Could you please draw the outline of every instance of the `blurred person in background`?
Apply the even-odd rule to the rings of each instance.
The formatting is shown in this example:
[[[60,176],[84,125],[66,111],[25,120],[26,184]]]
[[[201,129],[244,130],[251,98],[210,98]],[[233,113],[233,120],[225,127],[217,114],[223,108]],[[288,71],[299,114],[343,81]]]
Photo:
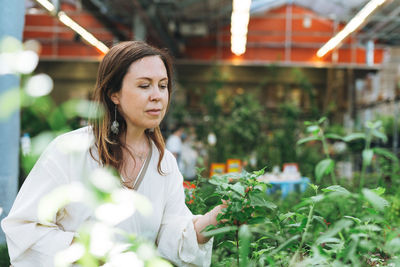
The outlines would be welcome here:
[[[209,266],[211,261],[212,241],[200,232],[209,224],[217,225],[216,216],[225,206],[220,204],[204,215],[193,215],[186,206],[183,185],[183,178],[173,154],[165,147],[159,126],[169,106],[172,87],[172,72],[171,59],[167,53],[143,42],[129,41],[114,46],[105,56],[100,64],[94,93],[95,99],[104,113],[102,119],[90,121],[89,126],[61,135],[51,142],[41,156],[23,184],[9,214],[2,222],[2,227],[6,235],[11,262],[14,267],[25,266],[53,266],[53,258],[58,251],[68,248],[74,240],[74,236],[83,222],[93,220],[94,213],[83,203],[74,203],[66,205],[49,223],[39,221],[37,212],[40,200],[57,187],[75,182],[84,183],[90,173],[101,167],[108,166],[118,170],[121,186],[129,190],[134,190],[148,198],[153,206],[152,214],[146,217],[136,212],[116,226],[128,233],[134,233],[155,243],[161,256],[178,266]],[[89,144],[87,148],[67,154],[62,145],[66,142],[71,146],[81,146],[85,141]],[[179,137],[179,132],[174,136]]]
[[[181,157],[182,149],[182,135],[184,132],[184,127],[180,125],[178,125],[173,128],[172,133],[167,139],[166,146],[166,147],[175,157],[177,160],[179,168],[180,166]]]
[[[184,132],[181,137],[183,142],[182,143],[181,160],[180,164],[182,173],[185,180],[191,181],[195,179],[196,177],[196,170],[198,157],[198,153],[195,148],[194,145],[195,138],[193,133],[189,130]]]

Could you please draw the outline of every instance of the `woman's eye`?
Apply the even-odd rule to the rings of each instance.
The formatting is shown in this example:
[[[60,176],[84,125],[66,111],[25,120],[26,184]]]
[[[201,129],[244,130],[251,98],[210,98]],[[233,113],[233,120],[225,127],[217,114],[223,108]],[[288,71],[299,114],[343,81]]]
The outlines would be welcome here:
[[[143,84],[145,85],[139,85],[139,87],[145,89],[149,87],[149,85],[147,84]]]
[[[167,85],[165,84],[161,84],[160,87],[162,89],[167,89]]]

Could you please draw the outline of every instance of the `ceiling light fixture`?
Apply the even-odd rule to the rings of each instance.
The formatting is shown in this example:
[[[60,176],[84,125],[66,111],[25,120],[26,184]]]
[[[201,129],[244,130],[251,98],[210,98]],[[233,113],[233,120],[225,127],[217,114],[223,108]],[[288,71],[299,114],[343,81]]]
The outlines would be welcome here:
[[[369,15],[373,13],[376,9],[388,0],[371,0],[350,20],[343,29],[339,32],[320,48],[317,52],[317,56],[321,58],[322,57],[335,48],[346,38],[353,32],[357,30],[365,21]]]
[[[233,7],[231,19],[231,51],[238,56],[244,54],[246,50],[247,34],[250,15],[250,10],[251,0],[233,0]]]
[[[91,45],[94,46],[104,54],[106,54],[109,50],[109,49],[105,44],[100,41],[89,32],[81,26],[68,16],[65,12],[61,11],[56,14],[56,15],[59,20],[65,25],[72,29]],[[55,8],[54,5],[47,0],[36,0],[37,2],[49,12],[53,14],[55,12]]]
[[[41,6],[45,8],[48,12],[53,13],[55,10],[55,8],[53,4],[46,0],[36,0]]]
[[[64,24],[69,27],[77,33],[84,39],[89,43],[97,48],[102,52],[105,54],[109,51],[109,48],[103,43],[96,38],[90,33],[85,29],[78,24],[62,11],[60,11],[57,15],[60,21]]]

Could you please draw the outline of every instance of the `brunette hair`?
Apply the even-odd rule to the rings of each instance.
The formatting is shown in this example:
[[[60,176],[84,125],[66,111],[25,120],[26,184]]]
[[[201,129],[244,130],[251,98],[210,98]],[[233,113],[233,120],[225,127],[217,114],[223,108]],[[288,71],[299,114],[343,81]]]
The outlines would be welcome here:
[[[100,163],[106,166],[111,166],[118,170],[123,166],[122,155],[122,149],[127,147],[121,142],[120,135],[126,133],[127,126],[125,120],[119,112],[115,110],[115,105],[110,98],[112,94],[121,90],[123,79],[132,63],[145,57],[152,56],[159,56],[163,62],[167,71],[168,81],[168,102],[167,111],[170,104],[170,99],[172,88],[172,78],[173,74],[172,63],[172,59],[166,51],[154,47],[142,41],[127,41],[118,44],[111,48],[109,52],[105,55],[99,66],[95,88],[93,97],[99,106],[99,109],[103,114],[100,120],[92,120],[88,122],[92,127],[99,158],[94,157],[92,150],[90,152],[92,157]],[[161,167],[161,161],[164,155],[165,143],[158,125],[154,130],[147,129],[145,132],[146,136],[153,141],[159,151],[160,155],[157,167],[159,173],[163,174]],[[111,125],[115,118],[116,111],[116,119],[119,124],[119,134],[113,134],[110,129]]]

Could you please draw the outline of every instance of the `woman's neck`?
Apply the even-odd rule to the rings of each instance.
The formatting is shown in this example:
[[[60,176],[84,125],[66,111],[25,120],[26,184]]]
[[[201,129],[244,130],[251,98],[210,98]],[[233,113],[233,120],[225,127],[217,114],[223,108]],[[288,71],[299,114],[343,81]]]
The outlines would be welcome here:
[[[125,144],[131,147],[142,147],[144,143],[147,143],[147,137],[144,131],[144,130],[135,129],[135,128],[128,127],[127,132],[126,130],[125,140],[123,140]]]

